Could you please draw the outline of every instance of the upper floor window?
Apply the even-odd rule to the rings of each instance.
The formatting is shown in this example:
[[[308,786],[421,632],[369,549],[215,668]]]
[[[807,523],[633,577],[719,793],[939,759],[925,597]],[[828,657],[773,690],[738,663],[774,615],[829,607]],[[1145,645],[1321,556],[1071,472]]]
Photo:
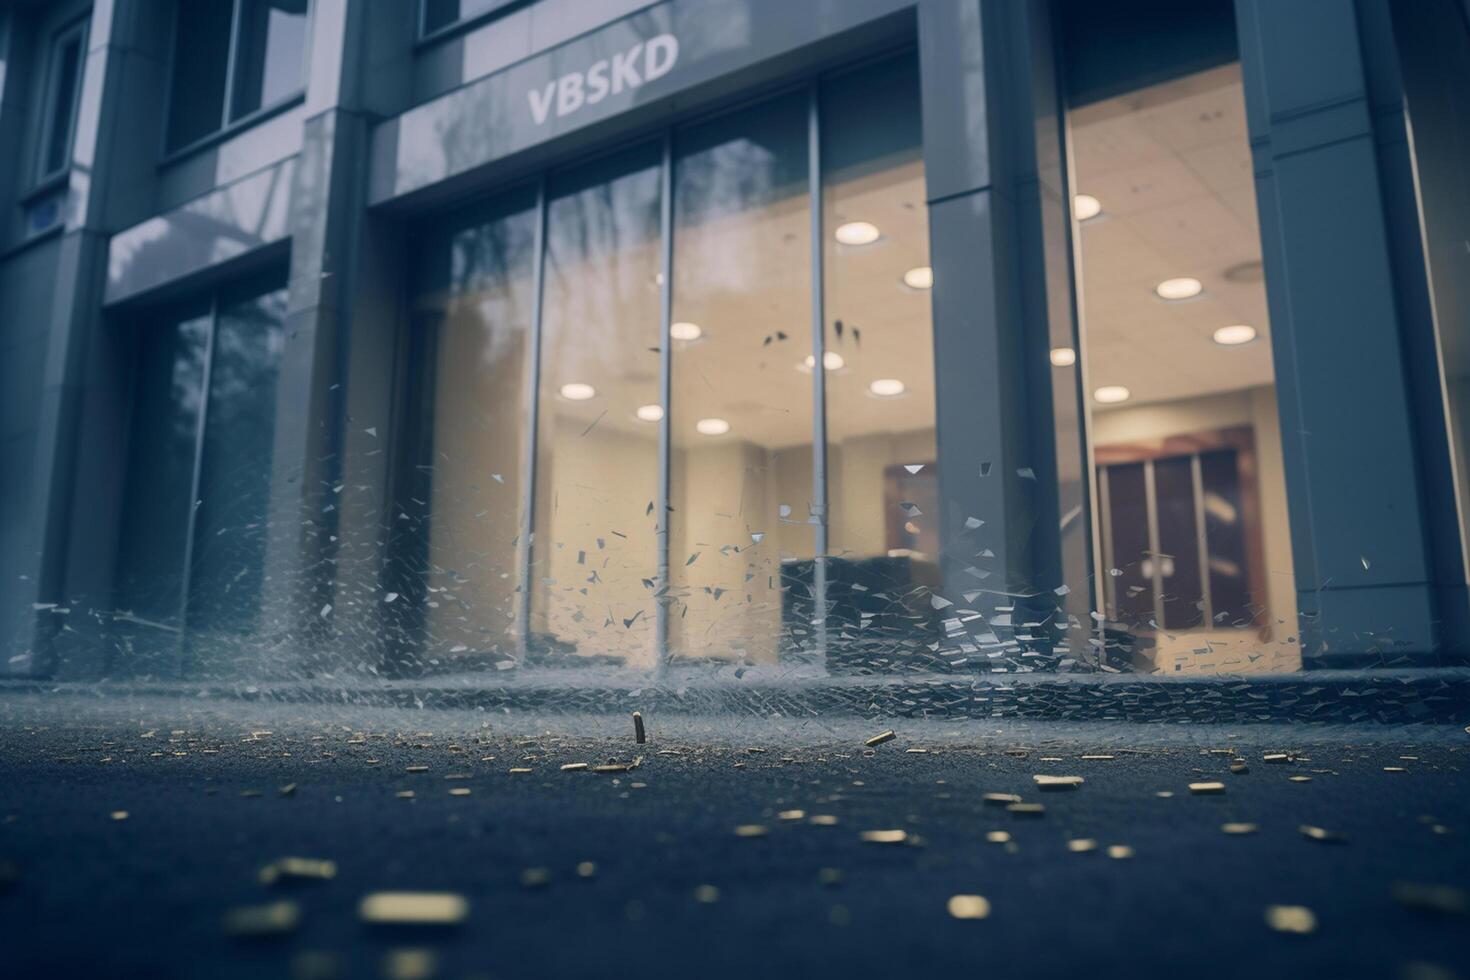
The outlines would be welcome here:
[[[63,173],[68,168],[75,125],[85,47],[86,20],[80,20],[59,31],[53,38],[49,49],[42,134],[38,167],[38,181],[44,182]]]
[[[169,116],[167,146],[170,151],[182,149],[256,112],[275,106],[297,95],[303,87],[308,0],[179,0],[174,49],[172,93]]]
[[[422,15],[420,27],[420,35],[425,37],[438,33],[456,24],[477,18],[509,6],[519,0],[422,0]]]

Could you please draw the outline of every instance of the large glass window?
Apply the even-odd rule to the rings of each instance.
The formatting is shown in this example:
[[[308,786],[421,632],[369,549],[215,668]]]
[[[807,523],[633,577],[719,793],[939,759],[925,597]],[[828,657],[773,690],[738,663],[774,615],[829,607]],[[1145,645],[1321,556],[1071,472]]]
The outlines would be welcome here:
[[[182,149],[235,122],[294,97],[303,87],[308,0],[178,0],[167,143],[168,150]]]
[[[420,33],[424,36],[434,34],[452,27],[456,24],[478,18],[518,2],[518,0],[422,0]]]
[[[114,599],[118,629],[119,669],[151,670],[161,666],[145,655],[162,650],[179,652],[183,637],[249,635],[258,632],[264,576],[266,522],[273,457],[276,382],[284,340],[286,289],[258,283],[199,305],[142,317],[138,325],[126,486]]]
[[[861,666],[868,638],[917,650],[930,646],[928,587],[935,579],[934,391],[924,186],[919,150],[917,65],[908,55],[665,132],[662,139],[548,175],[469,220],[457,216],[426,235],[411,346],[425,371],[408,399],[415,432],[394,507],[401,540],[421,542],[395,551],[393,588],[419,616],[401,635],[428,653],[424,663],[466,665],[479,652],[498,667],[605,664],[682,669],[695,665],[847,664]]]
[[[412,318],[412,348],[420,369],[421,402],[411,448],[414,457],[399,488],[397,512],[412,518],[414,534],[400,547],[396,560],[404,563],[400,605],[423,624],[423,651],[441,663],[512,663],[518,658],[523,621],[525,521],[531,353],[538,216],[535,194],[518,190],[472,212],[430,236],[421,252],[420,287]]]
[[[1170,673],[1294,669],[1300,665],[1294,583],[1262,257],[1239,63],[1231,62],[1070,106],[1069,121],[1084,375],[1095,465],[1098,601],[1106,617],[1102,650],[1112,666]],[[1055,371],[1070,373],[1079,357],[1068,347],[1050,351]]]
[[[85,51],[86,21],[79,21],[64,29],[54,37],[50,48],[38,178],[44,181],[65,171],[69,166]]]
[[[659,384],[661,153],[656,143],[551,178],[548,191],[540,365],[530,653],[548,660],[568,653],[648,667],[654,665],[655,613],[652,580],[656,573],[655,504],[658,491],[659,423],[663,415]]]

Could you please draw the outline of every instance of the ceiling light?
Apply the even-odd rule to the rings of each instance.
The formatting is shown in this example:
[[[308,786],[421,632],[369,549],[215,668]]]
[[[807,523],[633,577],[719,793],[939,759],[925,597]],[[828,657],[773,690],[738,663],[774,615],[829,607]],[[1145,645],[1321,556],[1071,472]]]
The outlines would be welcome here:
[[[1202,291],[1202,285],[1199,280],[1191,277],[1181,277],[1164,280],[1157,285],[1155,291],[1158,296],[1163,299],[1173,301],[1188,299],[1198,296]]]
[[[730,432],[730,424],[722,418],[705,418],[697,421],[696,430],[701,434],[708,436],[718,436]]]
[[[670,335],[673,339],[683,341],[693,341],[699,339],[703,333],[702,329],[699,325],[689,322],[676,322],[670,325]]]
[[[1131,393],[1127,387],[1115,385],[1098,387],[1094,393],[1094,397],[1097,402],[1104,404],[1114,404],[1129,400]]]
[[[1059,347],[1051,349],[1050,354],[1050,360],[1053,365],[1059,367],[1068,367],[1074,365],[1076,361],[1076,353],[1074,349],[1069,347]]]
[[[1246,324],[1237,324],[1222,327],[1214,331],[1213,336],[1214,343],[1224,346],[1235,346],[1248,343],[1257,338],[1257,332],[1255,328]]]
[[[646,404],[638,407],[635,412],[636,417],[640,420],[646,422],[658,422],[663,418],[664,414],[663,408],[657,404]]]
[[[909,287],[916,290],[929,290],[933,284],[933,272],[930,266],[920,266],[910,269],[903,274],[903,282]]]
[[[1099,215],[1102,210],[1101,202],[1095,197],[1087,194],[1079,194],[1074,197],[1073,206],[1074,217],[1079,221],[1085,221]]]
[[[906,391],[906,385],[900,379],[884,378],[872,381],[869,386],[870,393],[879,397],[895,397],[902,394]]]
[[[842,244],[849,245],[865,245],[873,243],[880,237],[880,231],[874,224],[864,221],[851,221],[837,227],[834,234],[837,241]]]
[[[828,371],[834,371],[845,367],[845,359],[835,351],[825,351],[823,355],[823,366]],[[807,355],[802,364],[802,370],[810,372],[815,364],[815,355]]]
[[[562,385],[559,392],[563,398],[574,401],[586,401],[596,396],[596,390],[589,384],[577,382],[573,382]]]

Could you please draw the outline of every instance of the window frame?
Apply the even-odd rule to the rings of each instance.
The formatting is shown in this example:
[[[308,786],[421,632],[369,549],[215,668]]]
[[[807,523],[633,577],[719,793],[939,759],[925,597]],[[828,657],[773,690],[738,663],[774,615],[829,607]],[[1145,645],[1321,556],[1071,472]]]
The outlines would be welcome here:
[[[178,76],[178,40],[180,4],[186,0],[175,0],[170,30],[168,72],[161,136],[160,165],[166,165],[207,147],[217,144],[278,114],[304,101],[306,92],[307,72],[316,5],[315,0],[306,0],[306,43],[303,47],[300,85],[277,100],[265,104],[236,118],[231,118],[238,67],[237,56],[240,43],[242,8],[246,0],[227,0],[231,5],[229,38],[226,54],[225,83],[219,110],[220,124],[217,128],[194,140],[175,147],[171,145],[171,123]]]
[[[48,41],[38,144],[36,148],[34,188],[39,190],[61,181],[72,170],[72,159],[87,57],[87,43],[90,13],[71,20],[54,31]],[[75,85],[66,119],[67,129],[63,162],[53,169],[47,169],[46,158],[49,146],[56,132],[62,52],[74,37],[78,44],[78,61]]]
[[[515,8],[525,5],[526,0],[487,0],[491,5],[479,12],[466,17],[461,17],[440,27],[430,30],[427,24],[428,7],[430,0],[417,0],[415,23],[416,45],[437,42],[456,34],[470,30],[482,24],[510,13]]]

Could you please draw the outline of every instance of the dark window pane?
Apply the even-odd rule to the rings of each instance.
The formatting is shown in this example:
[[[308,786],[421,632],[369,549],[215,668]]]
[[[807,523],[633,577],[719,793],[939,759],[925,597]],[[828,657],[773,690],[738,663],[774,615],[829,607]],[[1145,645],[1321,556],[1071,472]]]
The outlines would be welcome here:
[[[182,597],[183,570],[209,326],[208,315],[160,326],[148,325],[140,332],[123,517],[121,521],[115,606],[125,620],[136,618],[148,621],[136,633],[155,638],[173,636],[158,625],[177,627]]]
[[[424,0],[424,20],[423,31],[427,34],[451,25],[460,19],[461,0]]]
[[[169,149],[183,147],[221,128],[233,4],[221,0],[180,0],[176,28],[168,139]]]
[[[1164,621],[1161,626],[1172,630],[1197,628],[1204,621],[1201,607],[1202,593],[1199,554],[1199,539],[1196,520],[1192,457],[1173,457],[1156,461],[1154,465],[1156,507],[1160,554],[1156,556],[1162,583]]]
[[[286,292],[281,288],[220,311],[212,357],[190,585],[189,620],[190,630],[248,632],[258,627],[274,434],[276,382],[283,343]]]
[[[1233,449],[1206,453],[1201,456],[1202,482],[1211,595],[1216,626],[1249,626],[1255,616],[1247,608],[1251,598],[1245,543],[1247,531],[1239,478],[1237,453]],[[1266,600],[1262,595],[1257,601],[1264,604]]]
[[[231,113],[232,121],[290,96],[302,89],[307,16],[307,0],[242,0]]]
[[[1107,466],[1108,488],[1108,518],[1111,537],[1111,564],[1122,573],[1111,578],[1115,592],[1115,609],[1111,617],[1131,626],[1147,626],[1154,614],[1152,567],[1147,561],[1150,544],[1144,467],[1141,463]]]
[[[51,91],[50,113],[43,166],[43,177],[62,171],[68,163],[82,54],[82,36],[79,30],[67,35],[54,55],[56,60]]]

